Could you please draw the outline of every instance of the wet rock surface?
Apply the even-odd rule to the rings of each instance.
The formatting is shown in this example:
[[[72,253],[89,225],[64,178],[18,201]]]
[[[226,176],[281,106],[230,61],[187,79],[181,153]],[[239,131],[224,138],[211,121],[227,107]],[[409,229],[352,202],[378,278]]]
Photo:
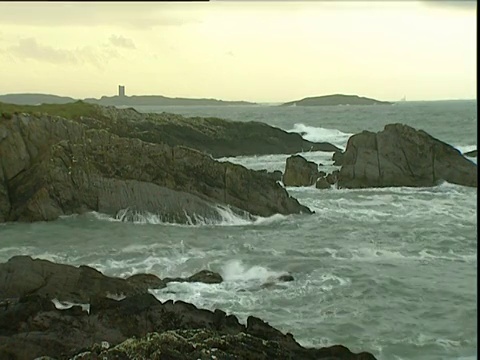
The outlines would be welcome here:
[[[40,357],[59,359],[212,359],[212,355],[219,359],[363,359],[367,360],[374,359],[373,355],[366,353],[354,354],[342,346],[314,349],[303,348],[296,342],[291,334],[284,334],[260,319],[250,316],[246,325],[240,324],[237,318],[218,309],[214,311],[199,309],[193,305],[180,301],[167,301],[162,303],[147,291],[152,284],[163,285],[157,277],[147,274],[134,275],[127,279],[112,278],[103,275],[94,269],[83,266],[77,267],[52,263],[45,260],[34,260],[28,257],[15,257],[0,266],[0,359],[30,360]],[[206,279],[214,283],[220,279],[219,274],[203,271],[184,280],[188,281],[202,281]],[[54,297],[61,301],[88,301],[88,309],[77,305],[61,310],[51,301]],[[105,292],[122,291],[126,297],[119,300],[105,297]],[[294,278],[287,274],[280,281],[290,281]]]
[[[243,166],[214,160],[210,155],[187,147],[148,142],[132,137],[120,137],[104,129],[92,129],[81,122],[48,115],[14,114],[8,119],[2,118],[0,122],[0,213],[0,221],[43,221],[54,220],[60,216],[93,211],[119,216],[124,220],[133,220],[138,213],[147,212],[157,215],[161,221],[179,223],[221,220],[221,215],[217,210],[218,205],[228,207],[237,214],[246,215],[270,216],[274,214],[311,213],[309,209],[301,205],[280,186],[272,175],[247,169]]]
[[[477,187],[477,165],[464,157],[458,150],[420,130],[401,124],[391,124],[385,126],[384,130],[377,133],[366,131],[352,136],[348,141],[341,168],[338,183],[339,187],[348,188],[383,187],[398,186],[421,187],[435,186],[444,181],[455,184],[473,187]]]

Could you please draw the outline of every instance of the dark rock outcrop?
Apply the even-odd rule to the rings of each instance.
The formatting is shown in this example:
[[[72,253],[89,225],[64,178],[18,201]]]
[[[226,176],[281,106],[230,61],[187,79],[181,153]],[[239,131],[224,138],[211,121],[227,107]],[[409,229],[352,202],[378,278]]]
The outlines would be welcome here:
[[[86,352],[75,357],[74,360],[92,360],[103,359],[108,360],[131,359],[131,354],[135,354],[136,359],[161,360],[165,359],[174,360],[209,360],[213,359],[222,360],[237,360],[306,359],[349,359],[364,360],[375,359],[369,354],[349,354],[348,349],[339,346],[326,349],[290,349],[281,342],[273,340],[267,340],[242,332],[235,334],[223,334],[216,331],[204,329],[184,330],[168,331],[161,333],[151,333],[139,339],[130,339],[110,349],[102,350],[100,346],[96,346],[94,351]]]
[[[187,223],[207,218],[212,219],[220,218],[216,205],[224,205],[241,214],[245,211],[253,215],[268,216],[275,214],[310,213],[309,209],[301,205],[269,176],[228,162],[218,162],[206,154],[186,147],[149,143],[136,138],[119,137],[105,130],[89,129],[86,125],[68,119],[43,115],[13,114],[12,118],[0,120],[0,221],[22,221],[53,220],[59,216],[93,210],[114,215],[128,207],[131,212],[124,216],[146,211],[157,214],[163,221]]]
[[[88,303],[93,297],[120,296],[128,296],[147,292],[148,289],[159,289],[164,288],[168,282],[202,282],[208,284],[221,283],[223,280],[220,274],[207,270],[203,270],[186,278],[167,278],[161,279],[152,274],[135,274],[125,279],[106,276],[95,269],[84,265],[77,267],[70,265],[53,263],[47,260],[33,259],[28,256],[14,256],[5,263],[0,264],[0,299],[37,295],[77,303]]]
[[[131,108],[121,109],[90,104],[79,101],[71,104],[59,105],[23,106],[0,103],[0,113],[5,117],[10,116],[15,113],[29,113],[38,116],[45,113],[70,119],[80,122],[92,129],[105,130],[120,137],[133,138],[152,143],[165,144],[172,146],[184,146],[208,153],[216,158],[238,156],[278,154],[292,154],[307,150],[332,152],[341,150],[337,147],[327,142],[316,143],[305,140],[300,134],[287,132],[279,128],[259,122],[252,122],[232,121],[216,118],[186,117],[177,114],[161,113],[141,113]]]
[[[465,156],[470,157],[477,157],[477,150],[472,150],[474,151],[470,151],[462,154]]]
[[[309,186],[314,185],[319,175],[318,165],[314,162],[308,161],[300,155],[294,155],[287,158],[286,162],[285,171],[283,177],[283,182],[285,186]]]
[[[205,359],[218,354],[217,359],[269,359],[273,358],[296,359],[375,359],[370,353],[354,354],[342,346],[314,349],[303,348],[296,342],[291,334],[284,334],[260,319],[250,316],[246,326],[239,323],[237,318],[220,310],[211,311],[199,309],[193,305],[180,301],[159,302],[154,296],[139,288],[146,284],[158,283],[157,279],[150,276],[133,275],[128,280],[106,277],[94,269],[83,266],[77,267],[56,264],[43,260],[33,260],[27,257],[14,257],[0,267],[0,359],[30,360],[42,356],[58,359],[69,359],[78,354],[75,359]],[[79,306],[74,306],[60,311],[51,300],[55,297],[62,301],[89,301],[89,310],[85,311]],[[104,297],[107,292],[124,290],[132,291],[122,301]],[[205,271],[188,278],[199,277],[203,280],[215,276]],[[218,349],[218,353],[211,355],[212,348]]]
[[[385,126],[383,131],[376,133],[366,131],[352,136],[348,141],[338,182],[338,187],[347,188],[404,186],[416,187],[434,186],[443,181],[451,183],[473,187],[477,187],[477,166],[463,156],[458,150],[420,130],[416,130],[408,126],[400,124],[391,124]]]

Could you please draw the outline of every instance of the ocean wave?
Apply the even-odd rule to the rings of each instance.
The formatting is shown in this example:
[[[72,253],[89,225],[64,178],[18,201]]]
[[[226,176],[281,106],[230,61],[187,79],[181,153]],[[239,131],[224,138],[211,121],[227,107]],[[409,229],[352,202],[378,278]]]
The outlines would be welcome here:
[[[285,220],[288,216],[280,214],[275,214],[268,217],[254,216],[247,213],[239,214],[233,211],[229,207],[217,205],[215,209],[219,218],[208,218],[194,214],[189,216],[185,211],[186,222],[182,223],[176,223],[166,220],[159,215],[145,211],[132,211],[128,209],[122,209],[114,216],[94,211],[89,213],[97,220],[113,222],[125,222],[142,225],[164,225],[185,227],[220,226],[256,226],[267,225]]]
[[[220,273],[226,282],[258,282],[263,283],[273,281],[280,276],[287,274],[284,270],[283,272],[274,271],[266,267],[261,266],[257,265],[251,266],[246,266],[242,261],[238,260],[230,260],[221,269]]]
[[[301,134],[303,138],[309,141],[314,142],[328,142],[333,144],[341,148],[345,148],[348,140],[353,134],[349,133],[345,133],[337,129],[332,129],[320,127],[316,127],[310,126],[300,123],[295,123],[293,128],[287,131]]]

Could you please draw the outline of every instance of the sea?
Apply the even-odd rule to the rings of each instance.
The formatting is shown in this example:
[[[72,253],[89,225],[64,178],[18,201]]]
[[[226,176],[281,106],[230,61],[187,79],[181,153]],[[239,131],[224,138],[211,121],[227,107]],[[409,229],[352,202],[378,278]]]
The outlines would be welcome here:
[[[188,276],[204,268],[218,272],[225,278],[222,284],[171,283],[164,289],[150,291],[160,300],[183,300],[205,309],[221,309],[245,322],[249,315],[257,316],[284,332],[290,332],[301,345],[309,347],[319,347],[342,344],[354,352],[369,351],[380,360],[464,360],[477,359],[477,189],[444,183],[432,188],[377,188],[357,190],[337,189],[318,190],[313,187],[287,188],[289,193],[314,211],[314,215],[301,215],[242,218],[224,208],[219,208],[223,220],[204,219],[195,225],[162,223],[155,214],[141,214],[132,222],[95,212],[61,218],[53,222],[9,223],[0,225],[0,263],[20,254],[75,265],[87,264],[108,275],[124,277],[137,273],[152,273],[162,277]],[[326,141],[345,149],[349,136],[362,130],[379,131],[388,123],[403,123],[425,131],[464,152],[477,148],[477,101],[442,101],[438,102],[403,102],[388,106],[291,107],[267,106],[138,107],[143,112],[168,112],[191,116],[216,117],[240,121],[260,121],[301,135],[311,141]],[[265,155],[218,159],[239,164],[251,169],[284,170],[287,155]],[[331,152],[306,152],[301,155],[324,166],[327,172],[333,169]],[[275,279],[285,273],[293,274],[294,282],[278,283]]]

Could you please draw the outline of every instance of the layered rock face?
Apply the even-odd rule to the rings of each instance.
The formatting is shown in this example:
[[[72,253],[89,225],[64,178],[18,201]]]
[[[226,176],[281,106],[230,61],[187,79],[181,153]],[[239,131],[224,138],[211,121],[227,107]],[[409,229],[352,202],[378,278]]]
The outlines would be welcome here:
[[[158,143],[151,143],[132,137],[120,137],[102,129],[92,129],[81,123],[63,118],[44,115],[15,114],[9,118],[0,118],[0,221],[23,221],[52,220],[63,214],[80,213],[93,210],[109,214],[115,214],[122,209],[129,208],[134,211],[149,211],[170,222],[186,222],[201,218],[219,217],[215,204],[229,205],[236,212],[246,211],[252,215],[267,216],[275,214],[310,213],[309,209],[301,205],[286,192],[271,176],[226,162],[217,162],[206,154],[189,148]]]
[[[346,188],[383,187],[399,186],[420,187],[434,186],[444,181],[455,184],[473,187],[477,187],[477,166],[462,155],[458,150],[420,130],[416,130],[408,126],[400,124],[391,124],[385,126],[383,131],[376,133],[366,131],[352,136],[349,140],[342,161],[342,167],[339,175],[338,186]]]
[[[146,291],[150,288],[162,288],[168,279],[161,280],[152,274],[138,274],[126,279],[108,277],[92,268],[84,266],[76,267],[23,257],[15,257],[0,266],[0,359],[30,360],[42,356],[57,359],[143,359],[147,360],[179,359],[213,359],[212,354],[217,359],[308,359],[371,360],[376,358],[365,352],[356,355],[341,345],[317,349],[307,349],[300,346],[290,334],[284,334],[258,318],[250,316],[246,325],[240,324],[237,318],[220,310],[209,311],[181,301],[167,301],[162,303]],[[182,281],[203,281],[207,283],[222,281],[218,274],[202,271]],[[52,300],[62,301],[88,302],[89,307],[87,312],[79,304],[63,310],[58,309]],[[105,295],[120,293],[126,297],[121,300],[115,300]]]

